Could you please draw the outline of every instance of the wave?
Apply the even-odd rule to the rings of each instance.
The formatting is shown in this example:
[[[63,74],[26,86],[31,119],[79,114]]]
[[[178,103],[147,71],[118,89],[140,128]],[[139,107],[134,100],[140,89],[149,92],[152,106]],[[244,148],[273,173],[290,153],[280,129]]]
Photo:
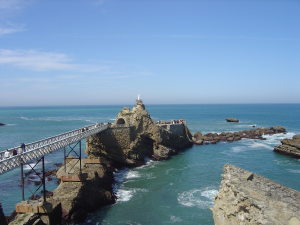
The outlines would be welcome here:
[[[129,171],[126,175],[127,176],[124,178],[129,179],[139,178],[140,176],[140,174],[136,171]]]
[[[140,188],[124,189],[120,189],[122,188],[118,189],[115,193],[115,194],[117,198],[117,202],[126,202],[130,200],[131,200],[135,193],[136,194],[138,192],[149,192],[147,191],[149,190]]]
[[[267,139],[263,142],[271,145],[279,145],[281,140],[287,138],[291,138],[296,134],[292,132],[289,132],[284,134],[282,133],[271,135],[262,135],[264,136],[262,137]]]
[[[296,173],[300,174],[300,169],[287,169],[287,171],[289,171],[291,173]]]
[[[6,126],[16,126],[16,124],[6,124]]]
[[[210,208],[213,206],[213,202],[214,198],[218,192],[217,190],[213,189],[204,190],[202,189],[191,189],[193,190],[186,191],[179,194],[177,199],[180,204],[187,207],[197,207],[203,209]]]
[[[170,218],[171,223],[179,223],[183,221],[181,218],[173,215],[171,215]]]

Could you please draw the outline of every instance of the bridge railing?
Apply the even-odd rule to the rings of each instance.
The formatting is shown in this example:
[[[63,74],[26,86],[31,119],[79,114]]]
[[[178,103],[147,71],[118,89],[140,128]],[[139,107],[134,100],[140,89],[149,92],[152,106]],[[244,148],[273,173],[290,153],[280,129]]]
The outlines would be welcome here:
[[[0,152],[0,174],[19,166],[21,163],[25,163],[29,162],[34,159],[41,157],[44,155],[65,147],[82,139],[100,132],[108,128],[109,124],[105,123],[96,123],[96,124],[88,126],[82,128],[67,132],[51,137],[47,138],[31,143],[25,144],[25,151],[20,150],[21,146],[8,149],[8,157],[5,157],[5,151]],[[14,156],[14,152],[17,153]]]

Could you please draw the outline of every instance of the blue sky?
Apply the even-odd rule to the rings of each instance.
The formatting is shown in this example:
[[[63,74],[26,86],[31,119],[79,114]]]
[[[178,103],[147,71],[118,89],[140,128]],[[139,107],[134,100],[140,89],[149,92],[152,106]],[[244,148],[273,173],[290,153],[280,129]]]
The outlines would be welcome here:
[[[184,103],[300,103],[300,1],[296,0],[211,0],[207,1],[197,0],[0,0],[0,106],[31,105],[78,105],[123,104],[132,103],[139,93],[147,104]]]

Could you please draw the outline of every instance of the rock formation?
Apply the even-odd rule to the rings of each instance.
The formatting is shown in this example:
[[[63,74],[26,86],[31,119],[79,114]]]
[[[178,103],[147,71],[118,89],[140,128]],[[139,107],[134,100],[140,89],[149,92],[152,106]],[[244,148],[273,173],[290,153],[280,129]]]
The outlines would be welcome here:
[[[212,208],[215,225],[232,225],[236,224],[245,225],[253,224],[258,225],[300,225],[300,192],[281,185],[261,176],[234,166],[228,164],[224,166],[224,172],[219,192],[215,198],[215,203],[213,209]]]
[[[53,196],[50,200],[55,204],[60,203],[63,211],[65,221],[82,222],[86,217],[88,213],[97,209],[102,206],[115,203],[115,197],[112,189],[113,179],[113,169],[109,162],[103,161],[101,163],[89,164],[83,164],[81,174],[79,170],[79,164],[77,159],[72,159],[67,165],[67,169],[68,173],[65,173],[65,169],[63,165],[58,171],[57,176],[59,179],[63,176],[68,176],[73,174],[81,176],[83,181],[68,181],[60,182],[59,186],[53,191]],[[73,171],[69,171],[71,167]]]
[[[5,126],[7,124],[1,123],[0,122],[0,126]]]
[[[180,150],[192,146],[192,136],[185,123],[171,124],[160,124],[156,123],[152,120],[143,103],[141,100],[137,100],[135,105],[131,110],[126,107],[121,110],[117,116],[115,123],[111,125],[109,129],[87,139],[87,153],[91,158],[96,157],[107,158],[127,166],[135,166],[144,162],[145,157],[147,157],[159,160],[166,159]]]
[[[136,104],[132,110],[126,107],[122,109],[118,115],[114,124],[110,124],[108,129],[88,138],[86,151],[88,155],[87,159],[83,160],[82,169],[80,173],[80,167],[77,159],[67,159],[67,167],[62,166],[57,172],[57,178],[62,179],[58,187],[54,190],[53,194],[47,197],[47,202],[52,204],[53,208],[60,210],[63,218],[66,223],[73,222],[82,222],[86,217],[88,213],[105,205],[114,203],[116,198],[113,192],[112,187],[114,180],[113,173],[116,167],[125,166],[136,166],[144,163],[146,156],[158,160],[166,159],[180,150],[188,147],[192,145],[191,134],[183,121],[165,124],[155,123],[150,116],[141,100],[137,100]],[[32,213],[27,213],[23,214],[18,214],[15,220],[9,225],[22,224],[50,224],[44,220],[36,220],[41,215]],[[55,171],[48,171],[48,177]],[[61,216],[54,216],[54,218],[61,218]]]
[[[238,123],[239,121],[239,119],[235,118],[226,118],[225,120],[228,122],[234,122]]]
[[[259,128],[250,130],[246,130],[235,132],[210,133],[203,135],[199,132],[195,133],[193,137],[193,140],[194,144],[216,144],[217,142],[224,141],[231,142],[241,140],[242,138],[255,139],[259,139],[264,140],[266,139],[262,136],[265,135],[271,135],[279,133],[285,133],[286,131],[287,130],[283,127],[279,126],[273,126],[275,127],[267,128]]]
[[[284,139],[281,141],[282,145],[278,146],[275,147],[274,150],[276,152],[283,154],[289,155],[295,157],[300,158],[300,135],[296,135],[291,139]]]

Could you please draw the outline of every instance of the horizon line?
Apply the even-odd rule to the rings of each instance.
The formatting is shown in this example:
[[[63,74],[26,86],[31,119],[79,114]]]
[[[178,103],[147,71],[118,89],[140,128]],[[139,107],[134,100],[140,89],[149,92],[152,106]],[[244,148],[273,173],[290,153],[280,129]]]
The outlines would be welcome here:
[[[293,102],[283,103],[279,102],[277,103],[267,102],[261,103],[257,103],[253,102],[255,103],[155,103],[145,104],[147,107],[147,105],[151,106],[160,105],[286,105],[291,104],[295,105],[300,104],[300,102]],[[89,104],[79,105],[81,104],[75,105],[6,105],[0,106],[0,108],[7,108],[29,107],[85,107],[104,106],[120,106],[129,105],[131,106],[135,104],[133,103],[129,103],[131,104],[126,103],[122,104],[120,103],[116,103],[118,104]]]

